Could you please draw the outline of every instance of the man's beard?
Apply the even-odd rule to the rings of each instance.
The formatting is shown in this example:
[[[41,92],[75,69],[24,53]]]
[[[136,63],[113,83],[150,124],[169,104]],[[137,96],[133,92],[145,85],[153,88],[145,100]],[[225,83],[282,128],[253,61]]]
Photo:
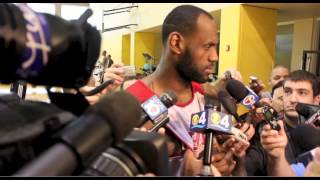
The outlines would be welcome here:
[[[189,49],[187,49],[184,54],[183,54],[179,60],[177,66],[176,64],[176,69],[181,77],[187,82],[195,81],[196,82],[201,83],[205,83],[206,82],[208,78],[204,77],[197,69],[195,64],[193,64],[193,60],[194,60],[191,54]]]

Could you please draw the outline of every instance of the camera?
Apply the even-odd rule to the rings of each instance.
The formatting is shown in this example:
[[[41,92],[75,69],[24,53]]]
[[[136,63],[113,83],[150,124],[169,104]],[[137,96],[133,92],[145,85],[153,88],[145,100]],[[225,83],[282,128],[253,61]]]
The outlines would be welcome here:
[[[139,174],[143,174],[151,172],[158,176],[166,176],[170,175],[169,170],[168,157],[167,146],[166,148],[165,138],[157,133],[144,132],[140,131],[133,131],[130,135],[125,138],[123,142],[113,147],[109,148],[98,157],[82,175],[89,176],[135,176]]]
[[[264,106],[262,109],[263,114],[265,118],[265,121],[270,125],[273,130],[275,130],[279,131],[281,127],[279,125],[277,122],[277,114],[276,112],[272,107],[268,106]]]
[[[134,66],[123,66],[122,68],[124,69],[125,73],[124,77],[127,78],[132,78],[136,77],[136,71],[134,70],[136,70]]]

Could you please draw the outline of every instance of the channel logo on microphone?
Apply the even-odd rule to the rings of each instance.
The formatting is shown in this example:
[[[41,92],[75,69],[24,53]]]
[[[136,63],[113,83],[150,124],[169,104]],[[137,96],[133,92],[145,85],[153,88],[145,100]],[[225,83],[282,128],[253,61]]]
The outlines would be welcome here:
[[[156,122],[162,115],[166,115],[167,113],[167,109],[166,107],[156,95],[154,95],[143,103],[141,105],[143,109],[147,114],[150,118],[151,120]]]
[[[206,128],[207,122],[206,111],[202,111],[202,112],[195,113],[191,115],[191,120],[190,131],[195,132],[201,132]]]
[[[248,93],[246,97],[241,101],[241,105],[242,103],[245,107],[246,105],[246,108],[251,109],[253,109],[253,105],[260,100],[260,99],[257,94],[253,92],[250,88],[246,88],[248,89]]]

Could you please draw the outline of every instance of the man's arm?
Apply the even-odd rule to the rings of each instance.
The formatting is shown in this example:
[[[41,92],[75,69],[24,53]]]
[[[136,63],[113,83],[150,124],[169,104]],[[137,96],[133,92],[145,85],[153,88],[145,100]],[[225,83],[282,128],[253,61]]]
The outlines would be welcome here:
[[[275,130],[272,130],[269,124],[266,124],[263,128],[260,138],[261,139],[261,143],[263,147],[267,153],[268,157],[267,158],[267,167],[268,175],[275,176],[296,176],[287,160],[286,161],[285,154],[285,148],[288,142],[288,139],[284,128],[283,121],[278,122],[281,128],[279,132]]]

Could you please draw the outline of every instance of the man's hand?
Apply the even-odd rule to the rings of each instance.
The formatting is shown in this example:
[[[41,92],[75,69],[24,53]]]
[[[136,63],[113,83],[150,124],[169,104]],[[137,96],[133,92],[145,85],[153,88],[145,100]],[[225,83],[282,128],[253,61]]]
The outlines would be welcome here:
[[[124,81],[125,70],[121,67],[125,66],[122,64],[113,64],[111,67],[106,69],[104,75],[104,81],[110,80],[114,80],[114,82],[106,88],[103,92],[106,93],[111,91],[115,91]]]
[[[247,148],[251,145],[249,144],[245,144],[245,143],[238,140],[232,135],[233,136],[229,136],[229,137],[222,145],[223,148],[225,152],[233,152],[233,155],[236,157],[241,158],[245,156]]]
[[[199,176],[201,172],[203,167],[203,163],[202,159],[200,160],[195,157],[193,152],[189,149],[187,149],[184,154],[183,165],[182,172],[182,176]],[[221,176],[221,174],[218,168],[211,164],[210,166],[211,168],[211,172],[212,172],[214,176]]]
[[[263,147],[271,158],[275,159],[279,159],[285,157],[285,148],[288,142],[287,136],[285,132],[284,125],[282,120],[278,121],[278,125],[279,124],[281,128],[279,132],[275,130],[272,130],[269,124],[264,125],[263,129],[260,136],[261,143]]]
[[[212,156],[212,163],[222,175],[226,176],[231,175],[231,174],[235,167],[236,163],[233,158],[233,152],[231,151],[227,151],[229,152],[221,152],[217,153]]]
[[[227,74],[226,72],[229,71],[230,72],[231,78],[239,81],[243,83],[243,79],[241,73],[235,69],[233,68],[231,68],[229,69],[225,72],[223,73],[222,78],[223,79],[229,78],[225,75]]]
[[[255,133],[255,129],[253,125],[253,124],[246,122],[242,123],[239,123],[238,128],[239,126],[239,128],[247,137],[248,141],[250,141],[252,137],[253,137]]]

